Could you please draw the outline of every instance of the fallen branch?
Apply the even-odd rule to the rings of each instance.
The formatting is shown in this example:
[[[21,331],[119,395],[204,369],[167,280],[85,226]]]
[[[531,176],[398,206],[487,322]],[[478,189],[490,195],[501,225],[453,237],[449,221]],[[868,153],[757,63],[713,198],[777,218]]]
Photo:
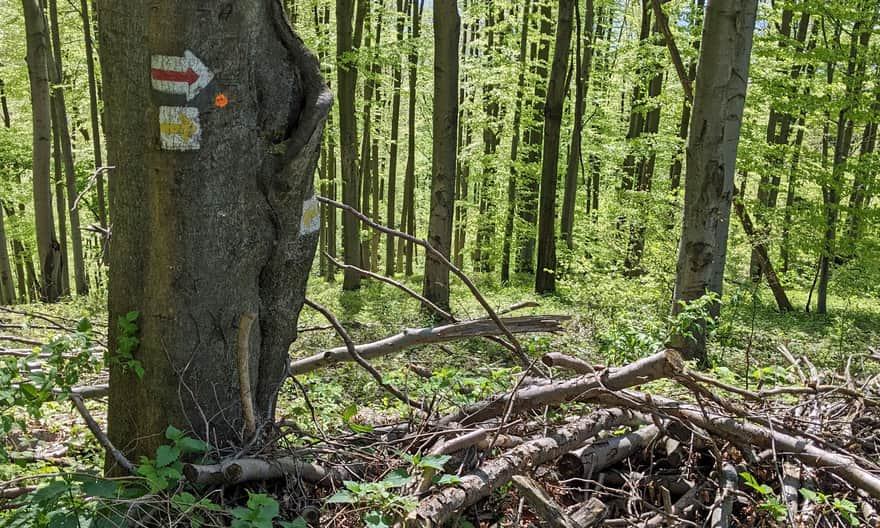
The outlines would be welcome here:
[[[456,422],[464,425],[478,423],[503,414],[510,404],[511,413],[519,413],[546,405],[555,405],[568,401],[578,400],[587,393],[599,389],[619,390],[662,378],[672,377],[683,369],[682,359],[676,351],[668,349],[625,366],[582,376],[568,380],[526,387],[515,392],[471,405],[460,411],[441,419],[440,424],[447,424]]]
[[[556,352],[544,354],[541,359],[542,363],[550,367],[554,367],[566,369],[581,375],[600,371],[605,367],[594,366],[578,358]]]
[[[192,484],[213,486],[226,485],[232,485],[263,480],[272,480],[289,477],[294,479],[299,478],[309,483],[328,487],[341,482],[343,478],[349,478],[348,472],[337,470],[328,470],[320,465],[304,461],[298,457],[285,457],[269,460],[253,458],[242,458],[209,465],[185,464],[183,470],[185,478]]]
[[[651,445],[659,435],[660,431],[657,426],[652,425],[621,436],[612,436],[601,441],[595,442],[585,447],[562,456],[557,463],[557,468],[562,479],[592,479],[595,474],[627,458]]]
[[[239,377],[239,391],[244,421],[244,438],[249,441],[256,433],[256,420],[251,389],[249,342],[252,326],[256,319],[256,314],[248,312],[241,316],[238,330],[237,343],[237,365]]]
[[[410,406],[427,412],[426,406],[409,398],[392,385],[386,382],[378,371],[368,362],[364,358],[357,350],[356,346],[348,333],[335,317],[324,307],[308,299],[304,299],[304,304],[321,313],[335,329],[337,333],[344,341],[348,355],[372,376],[378,385],[396,397],[403,402]]]
[[[521,475],[512,476],[513,483],[521,495],[532,508],[535,513],[543,520],[545,525],[551,528],[582,528],[577,522],[566,514],[566,513],[556,502],[536,481],[529,477]]]
[[[469,338],[495,336],[500,332],[494,321],[479,319],[435,327],[416,329],[408,329],[396,335],[371,343],[354,346],[356,351],[363,359],[370,359],[398,352],[418,346],[454,341]],[[504,322],[509,331],[516,333],[556,332],[563,330],[560,324],[570,318],[566,316],[527,316],[521,317],[504,318]],[[355,360],[349,352],[347,345],[291,362],[290,371],[292,375],[301,375],[333,364]]]
[[[880,499],[880,479],[857,464],[854,456],[827,451],[814,445],[812,440],[779,432],[748,422],[741,422],[731,417],[713,410],[654,395],[645,394],[630,390],[621,390],[616,392],[606,391],[594,394],[594,400],[610,405],[625,407],[638,410],[654,409],[658,412],[705,430],[714,435],[739,444],[752,445],[765,449],[774,449],[794,457],[812,467],[824,470],[836,475],[855,487],[865,491],[875,498]]]
[[[104,449],[110,454],[119,466],[132,475],[136,475],[136,469],[133,463],[128,460],[123,453],[116,448],[91,415],[86,407],[82,398],[79,394],[71,393],[70,398],[79,413],[85,421],[89,429],[99,442]]]
[[[624,425],[640,423],[640,419],[635,413],[618,409],[608,409],[599,411],[588,417],[563,427],[546,437],[531,441],[506,451],[496,458],[483,463],[476,469],[461,477],[461,482],[453,487],[449,487],[422,501],[416,509],[408,515],[405,521],[406,527],[438,527],[458,512],[487,496],[495,489],[507,483],[516,474],[531,470],[581,446],[600,432]]]

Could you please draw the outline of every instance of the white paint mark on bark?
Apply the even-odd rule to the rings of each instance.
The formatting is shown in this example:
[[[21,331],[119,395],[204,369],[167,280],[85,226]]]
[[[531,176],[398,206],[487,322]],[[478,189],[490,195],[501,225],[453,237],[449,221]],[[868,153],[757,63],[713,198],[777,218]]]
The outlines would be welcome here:
[[[176,107],[160,106],[159,111],[160,133],[162,149],[167,150],[183,151],[200,150],[201,128],[198,109],[191,107]]]
[[[187,50],[183,57],[175,56],[152,55],[151,60],[151,76],[153,89],[165,93],[180,95],[185,95],[188,101],[192,100],[204,88],[213,80],[214,74],[193,53]]]
[[[300,228],[300,236],[304,236],[316,232],[320,227],[320,207],[316,196],[313,196],[303,203],[303,210]]]

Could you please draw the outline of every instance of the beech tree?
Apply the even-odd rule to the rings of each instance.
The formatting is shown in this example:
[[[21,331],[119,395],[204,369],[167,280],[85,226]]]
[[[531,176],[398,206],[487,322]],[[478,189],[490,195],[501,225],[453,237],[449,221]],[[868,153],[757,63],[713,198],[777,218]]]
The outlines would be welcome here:
[[[757,4],[757,0],[711,0],[706,8],[688,144],[682,233],[680,241],[672,311],[673,315],[680,313],[686,304],[700,298],[709,291],[721,295],[726,257],[738,146],[746,93]],[[680,349],[685,357],[705,362],[705,321],[699,321],[694,327],[673,338],[673,346]],[[716,302],[711,305],[710,316],[717,316],[721,306]]]
[[[31,92],[33,135],[33,190],[37,243],[41,274],[41,297],[46,301],[53,302],[58,299],[61,289],[61,246],[55,234],[51,200],[50,169],[51,137],[51,114],[49,72],[49,44],[47,28],[41,7],[36,0],[23,0],[27,38],[27,60]]]
[[[459,71],[458,48],[460,28],[460,21],[455,0],[438,0],[435,4],[434,27],[435,38],[434,71],[433,152],[431,194],[431,209],[428,230],[428,242],[448,259],[451,255],[454,203],[458,116],[458,77]],[[449,269],[446,264],[429,255],[425,262],[424,296],[442,308],[449,308]]]
[[[279,0],[238,3],[132,0],[99,0],[101,59],[104,77],[109,152],[116,164],[109,186],[114,221],[110,252],[109,313],[112,324],[110,339],[117,349],[110,362],[109,437],[131,460],[154,452],[169,424],[188,431],[221,449],[244,444],[261,424],[273,418],[277,393],[286,377],[289,345],[296,337],[296,324],[318,238],[320,219],[312,183],[325,121],[332,99],[315,58],[286,22]]]

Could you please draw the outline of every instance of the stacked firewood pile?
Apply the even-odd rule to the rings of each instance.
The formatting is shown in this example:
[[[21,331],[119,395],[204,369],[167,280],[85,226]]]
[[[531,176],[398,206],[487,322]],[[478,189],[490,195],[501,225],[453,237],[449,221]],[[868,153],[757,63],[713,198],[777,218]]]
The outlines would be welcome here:
[[[410,423],[376,428],[372,433],[332,441],[332,456],[316,456],[320,448],[252,458],[238,458],[213,466],[187,466],[186,476],[195,483],[233,484],[284,477],[313,484],[329,493],[344,487],[343,481],[379,481],[413,455],[441,460],[443,469],[411,467],[409,477],[394,494],[411,498],[416,506],[400,516],[398,526],[469,526],[541,526],[583,528],[594,526],[880,526],[880,467],[878,463],[878,376],[858,383],[851,375],[822,374],[806,358],[796,359],[782,348],[801,384],[747,390],[688,369],[671,349],[618,368],[597,367],[557,353],[542,357],[542,363],[577,374],[563,381],[524,377],[515,389],[444,416],[425,416]],[[325,508],[323,518],[312,508],[314,526],[359,526],[357,505]],[[439,474],[447,475],[446,485],[436,485]]]

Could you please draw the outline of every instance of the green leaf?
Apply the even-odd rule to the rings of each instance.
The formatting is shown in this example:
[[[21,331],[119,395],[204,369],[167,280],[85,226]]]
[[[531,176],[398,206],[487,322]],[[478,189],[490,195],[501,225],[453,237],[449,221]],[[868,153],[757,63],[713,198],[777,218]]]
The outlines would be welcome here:
[[[419,467],[425,468],[429,468],[434,469],[438,471],[443,471],[445,465],[452,457],[449,455],[430,455],[423,458],[418,464]]]
[[[78,516],[75,512],[63,513],[59,512],[50,518],[47,528],[79,528]]]
[[[335,494],[328,498],[325,502],[329,504],[353,504],[358,502],[357,497],[351,492],[347,490],[338,490]]]
[[[401,468],[389,473],[381,482],[390,488],[395,488],[403,486],[410,482],[412,477],[408,474],[406,470]]]
[[[799,493],[803,496],[805,500],[813,502],[818,502],[818,494],[814,491],[807,488],[800,488]]]
[[[167,466],[179,460],[181,452],[177,447],[165,445],[161,445],[156,452],[156,466],[160,468]]]
[[[363,519],[365,524],[366,528],[390,528],[393,520],[383,515],[380,512],[372,511],[365,515]]]
[[[108,498],[116,498],[119,490],[119,486],[117,482],[108,480],[96,479],[83,484],[82,489],[83,493],[89,497]]]
[[[184,437],[175,442],[175,446],[185,453],[206,453],[211,447],[205,442],[196,438]]]
[[[169,425],[165,432],[165,436],[168,440],[177,441],[184,438],[185,434],[183,431],[177,428],[172,425]]]
[[[33,493],[29,498],[28,502],[43,504],[53,501],[63,494],[68,492],[70,488],[69,483],[59,480],[42,487]]]
[[[348,422],[348,426],[353,432],[358,433],[369,433],[373,432],[374,428],[370,425],[365,425],[359,424],[352,422]]]
[[[358,408],[356,404],[352,404],[344,409],[342,416],[343,422],[348,424],[351,420],[358,412]]]
[[[280,521],[279,523],[282,528],[308,528],[308,524],[301,516],[293,521]]]
[[[441,486],[453,485],[461,482],[461,478],[456,475],[450,474],[445,474],[438,478],[436,483]]]

